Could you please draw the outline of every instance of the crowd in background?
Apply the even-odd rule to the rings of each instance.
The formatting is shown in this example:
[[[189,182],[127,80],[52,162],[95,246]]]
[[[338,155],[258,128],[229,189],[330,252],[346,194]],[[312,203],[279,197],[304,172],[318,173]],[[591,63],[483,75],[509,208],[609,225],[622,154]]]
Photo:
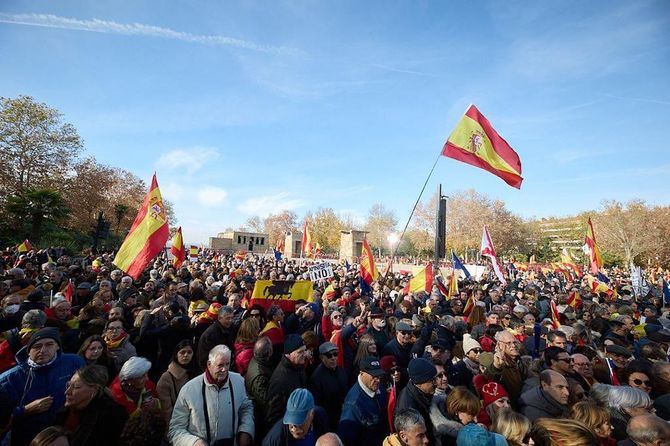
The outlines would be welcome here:
[[[481,280],[460,279],[458,296],[446,296],[437,283],[426,292],[408,293],[408,274],[390,272],[368,286],[361,286],[358,264],[334,265],[335,277],[313,284],[312,298],[291,301],[291,308],[251,298],[257,280],[305,280],[309,261],[249,255],[243,258],[207,252],[175,269],[166,257],[158,257],[136,281],[113,267],[111,255],[72,257],[62,250],[33,251],[20,255],[11,249],[3,252],[0,270],[0,445],[27,445],[362,445],[525,446],[534,445],[670,446],[670,321],[659,286],[652,286],[645,295],[635,295],[626,271],[609,271],[609,292],[594,293],[585,278],[562,272],[522,271],[510,268],[504,285],[487,273]]]

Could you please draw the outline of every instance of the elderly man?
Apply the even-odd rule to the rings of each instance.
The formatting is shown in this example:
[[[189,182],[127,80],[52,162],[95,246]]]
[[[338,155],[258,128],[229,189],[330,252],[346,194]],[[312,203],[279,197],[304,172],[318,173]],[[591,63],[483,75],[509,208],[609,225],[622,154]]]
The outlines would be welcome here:
[[[357,381],[349,391],[345,399],[338,429],[338,435],[346,446],[363,445],[361,444],[380,445],[389,432],[387,417],[387,400],[386,393],[380,390],[381,377],[386,375],[377,358],[371,357],[364,357],[360,363],[360,370]]]
[[[226,345],[217,345],[209,351],[205,372],[185,384],[180,391],[174,407],[168,433],[168,438],[173,446],[203,446],[231,444],[242,446],[249,446],[253,443],[254,426],[253,404],[247,395],[243,378],[239,374],[230,371],[231,357],[231,350]]]
[[[303,341],[301,337],[295,334],[292,334],[287,336],[284,342],[284,353],[279,364],[275,369],[270,379],[268,390],[268,407],[267,420],[271,425],[283,415],[288,398],[292,391],[298,388],[303,388],[307,387],[307,379],[305,369],[305,364],[308,353]]]
[[[540,385],[533,388],[522,394],[519,400],[521,411],[531,422],[539,418],[555,418],[564,416],[568,410],[569,389],[566,378],[558,372],[551,370],[546,370],[540,373]]]
[[[57,328],[42,328],[33,334],[25,348],[21,349],[17,355],[18,364],[0,376],[0,425],[6,426],[11,416],[11,445],[27,445],[39,431],[53,424],[56,412],[64,406],[66,385],[76,371],[85,365],[85,361],[77,355],[61,353],[60,338]]]
[[[593,373],[593,363],[586,356],[582,354],[576,353],[571,356],[572,364],[574,372],[580,375],[582,379],[582,385],[586,384],[585,390],[588,392],[591,386],[597,382],[594,378]]]
[[[392,355],[396,358],[397,364],[402,370],[406,369],[410,361],[413,344],[413,329],[408,323],[400,321],[396,325],[396,337],[387,343],[382,352],[382,356]]]
[[[384,446],[392,446],[396,445],[409,446],[426,446],[431,444],[427,434],[426,422],[421,414],[416,409],[408,408],[397,412],[394,418],[394,422],[395,433],[386,438],[384,442]]]
[[[670,424],[658,416],[651,414],[634,416],[629,422],[626,431],[629,437],[629,441],[633,444],[639,446],[670,446]]]
[[[218,313],[217,321],[213,322],[203,333],[199,339],[198,344],[198,363],[204,371],[209,353],[214,346],[223,344],[232,349],[234,341],[233,320],[234,318],[233,309],[227,306],[220,306]]]
[[[327,416],[321,407],[315,405],[313,395],[306,389],[298,388],[291,393],[286,405],[286,410],[282,419],[278,420],[270,430],[263,441],[262,446],[281,446],[289,444],[297,444],[307,446],[315,446],[318,437],[328,431],[328,427]]]
[[[523,383],[528,378],[528,372],[526,367],[520,358],[520,343],[511,332],[507,330],[499,331],[495,336],[496,344],[493,361],[485,372],[485,376],[501,384],[508,392],[512,400],[515,401],[520,397]]]
[[[348,385],[347,374],[342,368],[337,365],[338,350],[337,346],[330,342],[325,342],[319,348],[319,352],[321,363],[312,374],[309,381],[309,388],[315,398],[317,404],[325,409],[330,423],[331,430],[336,430],[339,420],[344,399],[348,391]]]

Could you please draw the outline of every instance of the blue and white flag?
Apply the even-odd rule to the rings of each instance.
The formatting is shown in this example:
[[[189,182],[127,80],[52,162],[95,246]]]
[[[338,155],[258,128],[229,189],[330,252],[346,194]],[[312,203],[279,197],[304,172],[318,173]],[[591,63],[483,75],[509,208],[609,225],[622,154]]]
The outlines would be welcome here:
[[[461,261],[457,256],[453,250],[452,253],[452,260],[453,268],[455,269],[462,270],[466,278],[470,278],[471,275],[464,265],[463,265]]]

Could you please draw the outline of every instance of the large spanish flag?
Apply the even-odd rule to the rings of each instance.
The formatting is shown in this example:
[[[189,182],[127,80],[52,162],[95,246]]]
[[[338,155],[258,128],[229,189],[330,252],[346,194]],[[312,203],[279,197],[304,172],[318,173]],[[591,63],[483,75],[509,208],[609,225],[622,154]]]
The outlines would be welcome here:
[[[169,236],[169,231],[166,212],[155,174],[154,174],[149,191],[145,197],[131,228],[119,250],[113,262],[117,267],[135,279],[139,276],[146,266],[164,247]]]
[[[422,292],[430,293],[432,289],[433,282],[434,276],[432,263],[428,263],[420,272],[415,275],[405,287],[403,291],[405,293],[415,293]]]
[[[511,186],[520,189],[523,179],[520,159],[518,155],[510,146],[493,128],[490,123],[479,111],[475,106],[472,104],[449,137],[443,148],[442,155],[464,162],[488,171],[499,177]]]
[[[311,257],[313,253],[312,252],[314,248],[311,233],[310,233],[307,220],[305,220],[302,237],[301,244],[301,252],[307,257]]]
[[[173,260],[172,263],[175,268],[179,268],[182,264],[186,257],[185,248],[183,241],[182,229],[180,226],[173,237],[171,246],[170,251],[173,256]]]
[[[364,238],[362,246],[362,251],[360,261],[360,274],[362,279],[367,285],[371,285],[373,281],[377,280],[379,276],[379,273],[376,267],[373,255],[368,243]]]

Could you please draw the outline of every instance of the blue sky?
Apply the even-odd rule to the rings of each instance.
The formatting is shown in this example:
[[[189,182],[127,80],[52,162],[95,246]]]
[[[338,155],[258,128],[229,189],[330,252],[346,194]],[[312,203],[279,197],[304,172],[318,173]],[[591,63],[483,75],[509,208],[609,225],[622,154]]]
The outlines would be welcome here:
[[[510,209],[525,217],[565,215],[597,207],[603,199],[643,198],[652,203],[670,203],[668,124],[670,120],[670,2],[664,1],[461,2],[421,1],[98,1],[5,1],[0,4],[0,95],[10,97],[25,93],[62,111],[84,138],[87,151],[102,162],[128,169],[147,181],[156,170],[164,197],[172,201],[187,242],[199,242],[221,230],[242,224],[248,217],[291,208],[301,217],[306,211],[327,206],[362,219],[373,202],[383,202],[404,222],[428,171],[452,129],[470,103],[474,103],[521,157],[525,181],[520,192],[488,173],[442,157],[427,188],[431,194],[439,181],[446,192],[470,188],[505,201]]]

